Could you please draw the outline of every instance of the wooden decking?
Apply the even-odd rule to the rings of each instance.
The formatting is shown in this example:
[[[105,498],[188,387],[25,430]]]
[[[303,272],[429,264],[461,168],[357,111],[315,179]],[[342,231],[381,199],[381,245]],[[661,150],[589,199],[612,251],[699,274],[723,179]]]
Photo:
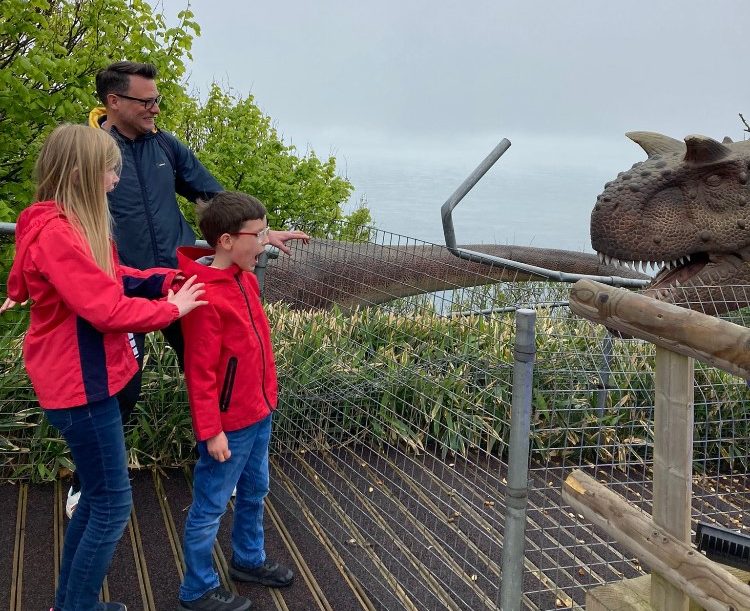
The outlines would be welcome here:
[[[124,601],[130,610],[162,611],[175,608],[184,565],[180,539],[191,497],[189,474],[180,469],[164,473],[141,471],[132,473],[134,507],[128,527],[118,547],[102,592],[103,600]],[[21,611],[48,609],[52,606],[65,526],[64,501],[68,486],[64,481],[51,484],[33,485],[7,483],[0,486],[0,600],[7,600],[0,608]],[[228,578],[227,564],[231,551],[229,540],[231,519],[224,519],[213,554],[224,586],[251,598],[255,609],[304,610],[374,609],[373,605],[356,580],[351,576],[333,548],[312,536],[296,519],[290,519],[283,505],[270,495],[266,507],[266,539],[268,556],[292,566],[296,574],[295,582],[288,588],[276,590],[236,583]]]
[[[502,550],[505,533],[505,464],[492,457],[470,454],[463,458],[424,453],[416,454],[352,443],[333,447],[277,453],[271,459],[271,492],[267,500],[266,539],[268,556],[294,567],[297,576],[291,588],[275,590],[233,583],[226,574],[230,553],[231,505],[219,533],[214,557],[225,587],[252,598],[255,609],[305,611],[409,610],[490,611],[499,608]],[[559,491],[569,468],[551,465],[531,465],[527,515],[522,608],[548,610],[564,608],[583,610],[587,590],[644,574],[638,562],[564,506]],[[174,609],[183,569],[181,537],[191,495],[189,469],[132,472],[135,510],[117,551],[103,593],[105,599],[125,601],[130,610],[165,611]],[[52,602],[66,520],[63,513],[67,482],[37,485],[5,482],[0,487],[0,611],[48,610]],[[730,527],[741,527],[750,507],[747,493],[750,475],[694,478],[693,515],[716,519]],[[586,469],[648,512],[652,508],[649,471],[633,464],[626,472],[589,465]]]

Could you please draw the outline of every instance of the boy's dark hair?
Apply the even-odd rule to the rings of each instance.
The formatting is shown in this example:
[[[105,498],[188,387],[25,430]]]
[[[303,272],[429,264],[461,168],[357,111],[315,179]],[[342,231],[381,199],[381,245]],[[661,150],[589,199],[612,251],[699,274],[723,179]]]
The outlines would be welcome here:
[[[147,63],[141,63],[126,61],[114,62],[96,74],[96,88],[97,94],[102,103],[106,104],[107,95],[111,93],[118,94],[126,94],[129,87],[129,81],[131,74],[153,80],[157,75],[157,69],[153,64]]]
[[[206,240],[212,247],[216,246],[219,237],[225,233],[234,233],[240,231],[242,226],[246,221],[262,219],[266,216],[266,210],[263,204],[256,198],[247,194],[237,192],[225,191],[217,194],[210,200],[200,216],[199,226]]]

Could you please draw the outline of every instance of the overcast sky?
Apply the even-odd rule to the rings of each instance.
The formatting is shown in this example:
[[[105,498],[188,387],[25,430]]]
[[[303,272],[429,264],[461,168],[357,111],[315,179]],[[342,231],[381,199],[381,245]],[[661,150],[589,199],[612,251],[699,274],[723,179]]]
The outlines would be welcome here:
[[[192,7],[203,33],[194,43],[190,82],[203,91],[214,78],[245,94],[252,92],[261,108],[273,117],[282,132],[300,146],[309,141],[316,148],[357,146],[367,139],[380,142],[434,140],[440,142],[454,137],[493,134],[513,140],[542,136],[592,138],[624,142],[623,132],[638,129],[661,131],[678,138],[691,133],[742,138],[739,112],[750,114],[750,79],[747,68],[750,51],[750,4],[747,0],[549,1],[342,0],[252,2],[245,0],[193,0]],[[186,0],[164,0],[165,11],[172,14],[186,5]]]
[[[203,93],[214,79],[244,95],[251,93],[262,110],[271,116],[285,139],[303,152],[310,146],[319,156],[336,155],[338,170],[356,186],[348,207],[366,198],[377,227],[443,243],[439,206],[504,136],[514,145],[468,196],[454,217],[460,242],[504,242],[588,249],[590,211],[603,184],[646,155],[623,135],[632,130],[660,131],[678,139],[697,132],[717,138],[743,139],[740,111],[750,119],[750,0],[460,0],[280,0],[261,2],[246,0],[193,0],[192,6],[203,33],[194,43],[189,82]],[[164,0],[165,11],[174,16],[187,0]]]

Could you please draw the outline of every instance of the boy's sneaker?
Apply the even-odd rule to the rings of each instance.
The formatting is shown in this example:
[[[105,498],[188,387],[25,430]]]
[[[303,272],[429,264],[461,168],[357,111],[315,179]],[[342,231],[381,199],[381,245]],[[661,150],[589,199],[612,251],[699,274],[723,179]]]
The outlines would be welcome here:
[[[252,608],[250,599],[237,595],[231,593],[220,586],[218,587],[208,591],[198,599],[191,601],[179,601],[179,611],[246,611]]]
[[[79,502],[81,494],[81,491],[74,492],[73,486],[68,491],[66,502],[66,514],[69,519],[71,518]]]
[[[264,586],[277,588],[288,586],[293,582],[294,574],[292,570],[268,559],[261,566],[254,568],[241,567],[233,558],[230,562],[229,573],[234,580],[243,582],[256,583]]]

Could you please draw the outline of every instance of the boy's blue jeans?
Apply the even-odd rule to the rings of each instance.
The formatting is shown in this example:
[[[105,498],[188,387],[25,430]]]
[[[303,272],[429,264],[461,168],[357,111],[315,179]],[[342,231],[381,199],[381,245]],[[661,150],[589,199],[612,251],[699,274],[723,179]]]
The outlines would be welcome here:
[[[263,519],[263,501],[268,492],[269,481],[268,451],[271,432],[272,415],[249,427],[226,433],[231,454],[230,459],[222,463],[215,460],[208,454],[206,442],[198,442],[199,458],[194,470],[193,501],[186,521],[184,539],[185,575],[179,591],[179,598],[184,601],[193,601],[220,584],[219,578],[212,561],[212,552],[221,520],[236,484],[237,489],[232,532],[232,547],[234,561],[242,567],[253,568],[262,565],[265,559]]]
[[[68,445],[80,479],[82,493],[81,498],[65,533],[63,553],[55,602],[55,610],[71,611],[99,609],[98,595],[115,550],[130,516],[132,500],[121,417],[117,398],[112,397],[78,407],[44,410],[46,418],[61,433]]]

